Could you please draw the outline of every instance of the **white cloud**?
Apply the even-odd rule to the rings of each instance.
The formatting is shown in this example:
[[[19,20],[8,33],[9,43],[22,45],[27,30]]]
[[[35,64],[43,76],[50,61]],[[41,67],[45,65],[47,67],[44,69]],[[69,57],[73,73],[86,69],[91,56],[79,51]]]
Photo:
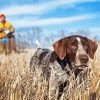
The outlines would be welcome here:
[[[11,22],[17,27],[24,27],[37,26],[41,26],[52,25],[56,24],[55,25],[62,24],[66,23],[64,24],[72,22],[85,20],[90,19],[91,19],[97,16],[98,15],[93,14],[95,15],[91,14],[82,14],[84,15],[79,15],[71,17],[56,18],[52,18],[42,19],[36,19],[28,18],[27,20],[27,18],[12,20]]]
[[[1,12],[5,13],[7,15],[15,15],[28,14],[39,14],[42,12],[40,11],[45,11],[45,8],[47,11],[47,6],[41,5],[22,5],[24,6],[17,5],[13,5],[15,6],[10,6],[6,8],[1,10]]]
[[[5,13],[7,15],[14,15],[29,14],[38,15],[42,13],[47,12],[51,10],[53,10],[59,7],[63,7],[61,6],[66,5],[66,7],[70,7],[70,5],[77,4],[77,3],[92,2],[100,1],[100,0],[52,0],[50,1],[41,3],[26,5],[12,5],[5,8],[1,9],[1,12]]]

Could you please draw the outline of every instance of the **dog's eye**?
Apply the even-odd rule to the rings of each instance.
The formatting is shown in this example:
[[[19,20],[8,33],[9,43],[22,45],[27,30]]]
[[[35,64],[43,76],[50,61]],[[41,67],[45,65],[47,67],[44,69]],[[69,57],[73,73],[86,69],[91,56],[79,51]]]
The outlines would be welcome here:
[[[78,48],[76,43],[71,43],[70,46],[71,48],[76,50]]]
[[[72,42],[74,43],[69,44],[72,46],[76,46],[76,43]]]
[[[88,49],[88,44],[84,43],[83,46],[85,49]]]
[[[88,44],[87,43],[83,43],[84,46],[88,46]]]

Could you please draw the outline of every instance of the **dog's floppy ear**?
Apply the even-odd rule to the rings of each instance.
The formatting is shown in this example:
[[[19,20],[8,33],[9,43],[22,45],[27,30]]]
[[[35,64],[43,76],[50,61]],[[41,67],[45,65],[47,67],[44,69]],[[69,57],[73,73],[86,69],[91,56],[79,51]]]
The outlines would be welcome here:
[[[93,41],[89,39],[89,48],[88,53],[91,59],[94,59],[94,55],[96,51],[98,46],[96,41]]]
[[[66,45],[67,37],[64,38],[58,41],[53,44],[54,50],[57,54],[60,59],[63,60],[66,55]]]

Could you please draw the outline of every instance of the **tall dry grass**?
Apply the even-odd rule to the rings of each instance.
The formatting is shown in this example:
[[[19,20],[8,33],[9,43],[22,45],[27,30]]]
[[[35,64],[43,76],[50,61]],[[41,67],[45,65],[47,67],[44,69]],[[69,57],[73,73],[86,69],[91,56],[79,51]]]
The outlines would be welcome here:
[[[35,50],[25,50],[25,52],[18,54],[14,54],[14,53],[10,55],[6,56],[4,54],[0,55],[0,100],[49,100],[49,98],[53,98],[49,96],[50,89],[49,91],[48,83],[44,78],[42,75],[42,73],[41,69],[36,68],[35,72],[30,72],[30,70],[29,63],[31,58],[34,53]],[[84,81],[80,84],[78,84],[78,77],[76,80],[75,77],[73,74],[69,77],[69,82],[70,80],[69,86],[65,88],[64,92],[61,98],[61,100],[66,100],[66,98],[69,98],[69,100],[88,100],[90,96],[90,93],[96,93],[97,100],[100,100],[100,59],[99,61],[100,53],[100,46],[96,53],[96,57],[95,61],[90,60],[90,64],[89,66],[91,70],[91,72],[88,72],[88,76],[85,81]],[[55,100],[56,100],[56,92],[55,94],[55,98],[52,99]]]

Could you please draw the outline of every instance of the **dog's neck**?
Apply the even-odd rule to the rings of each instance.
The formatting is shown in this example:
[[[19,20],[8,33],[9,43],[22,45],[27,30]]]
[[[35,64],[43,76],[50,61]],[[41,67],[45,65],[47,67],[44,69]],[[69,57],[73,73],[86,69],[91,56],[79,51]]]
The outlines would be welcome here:
[[[70,64],[69,60],[66,56],[62,61],[58,56],[57,61],[59,63],[63,70],[64,70],[68,63],[69,66]]]
[[[62,60],[59,58],[55,51],[54,50],[51,54],[50,61],[52,64],[55,60],[56,61],[59,63],[63,70],[64,70],[64,69],[68,63],[69,66],[71,66],[71,64],[69,58],[67,56]]]
[[[70,61],[68,57],[66,57],[62,60],[58,59],[60,58],[58,56],[57,61],[60,65],[63,70],[66,70],[67,74],[71,75],[70,74],[70,71],[73,71],[76,77],[78,76],[81,71],[83,71],[83,69],[75,68],[76,67],[72,68],[74,67],[72,66]],[[67,68],[66,69],[66,67],[67,67]]]
[[[77,68],[73,68],[73,66],[71,64],[70,60],[67,56],[62,60],[59,58],[55,51],[53,51],[50,58],[50,62],[53,63],[55,61],[57,61],[60,65],[63,70],[67,69],[66,68],[66,67],[72,71],[74,71],[76,78],[78,74],[82,71],[84,70]],[[70,73],[68,72],[67,72],[68,74]]]

